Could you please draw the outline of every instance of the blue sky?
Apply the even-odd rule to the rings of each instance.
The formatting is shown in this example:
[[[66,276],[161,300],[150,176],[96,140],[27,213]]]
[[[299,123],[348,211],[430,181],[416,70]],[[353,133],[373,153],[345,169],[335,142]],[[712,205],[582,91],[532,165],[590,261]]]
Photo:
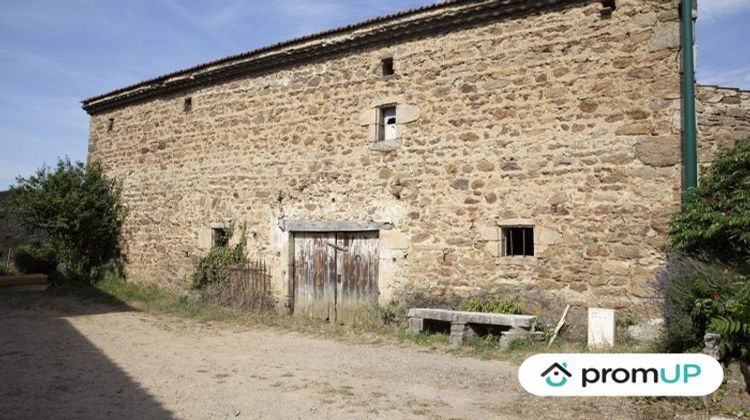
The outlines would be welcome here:
[[[44,162],[52,165],[60,155],[79,160],[85,159],[87,145],[88,117],[80,107],[80,100],[149,78],[215,59],[288,39],[408,8],[434,3],[430,0],[281,0],[277,1],[237,0],[208,1],[180,0],[0,0],[0,190],[6,189],[18,175],[29,175]],[[750,89],[750,39],[746,22],[750,21],[750,0],[701,0],[698,30],[698,82]]]

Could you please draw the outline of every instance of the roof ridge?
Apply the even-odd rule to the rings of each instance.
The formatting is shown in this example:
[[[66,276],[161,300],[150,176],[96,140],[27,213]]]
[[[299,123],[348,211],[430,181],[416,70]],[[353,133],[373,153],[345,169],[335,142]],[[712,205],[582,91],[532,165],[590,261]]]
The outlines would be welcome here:
[[[318,57],[352,47],[368,45],[374,42],[372,38],[395,39],[418,35],[427,31],[475,22],[492,17],[505,16],[537,9],[570,3],[593,2],[601,0],[448,0],[390,14],[273,44],[211,61],[142,81],[82,100],[82,107],[90,114],[157,95],[247,73],[267,70],[302,60]],[[325,42],[326,38],[349,34],[350,38]],[[452,7],[455,12],[447,13]]]
[[[120,92],[133,88],[146,83],[151,83],[169,77],[183,73],[193,71],[205,67],[219,64],[276,48],[293,45],[293,44],[310,40],[322,36],[332,35],[339,32],[358,28],[389,19],[404,17],[415,13],[444,7],[460,3],[464,3],[478,0],[446,0],[416,8],[413,8],[402,11],[380,16],[318,32],[282,41],[209,61],[183,69],[168,73],[138,82],[98,95],[87,98],[82,101],[83,104]]]

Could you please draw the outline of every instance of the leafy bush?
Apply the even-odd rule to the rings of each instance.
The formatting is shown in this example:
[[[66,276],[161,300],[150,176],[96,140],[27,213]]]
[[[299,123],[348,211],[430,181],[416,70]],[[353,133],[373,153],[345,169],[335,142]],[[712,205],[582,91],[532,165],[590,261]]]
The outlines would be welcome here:
[[[47,242],[41,242],[38,241],[22,245],[18,247],[13,255],[14,264],[20,272],[29,274],[34,273],[50,274],[55,272],[58,263],[57,258],[57,253],[51,243]]]
[[[10,263],[6,265],[6,261],[0,261],[0,275],[13,275],[17,273],[17,271],[12,261]]]
[[[683,209],[673,217],[670,233],[673,248],[692,255],[704,255],[722,262],[736,266],[738,270],[747,273],[750,265],[750,137],[736,142],[734,148],[721,148],[714,162],[703,174],[698,187],[687,192]]]
[[[230,272],[231,268],[240,264],[246,264],[248,261],[246,254],[246,235],[243,229],[239,242],[233,246],[229,245],[216,247],[212,249],[207,255],[202,258],[192,278],[193,288],[202,289],[210,284],[223,283],[227,282],[230,278]],[[227,236],[231,238],[234,229],[230,228]]]
[[[722,293],[717,291],[713,293],[710,299],[705,299],[696,306],[696,312],[703,313],[708,321],[708,331],[720,334],[719,349],[722,358],[726,361],[737,359],[744,362],[750,362],[750,281],[746,278],[739,278],[734,282]]]
[[[464,304],[462,305],[461,309],[465,311],[474,312],[498,313],[507,314],[523,314],[524,312],[516,298],[506,298],[498,299],[486,298],[482,299],[474,297]]]
[[[680,254],[669,255],[666,266],[656,276],[655,287],[663,298],[661,305],[661,310],[665,323],[664,335],[662,343],[662,350],[672,352],[699,351],[703,346],[704,337],[709,323],[709,314],[703,310],[708,301],[719,295],[728,296],[732,285],[739,279],[738,275],[722,265],[708,263]]]
[[[739,361],[745,379],[747,392],[750,392],[750,375],[746,375],[750,361],[750,279],[722,265],[705,263],[691,258],[673,256],[668,262],[666,269],[657,276],[657,286],[665,296],[661,310],[666,322],[662,351],[685,352],[699,351],[703,346],[703,340],[706,332],[716,333],[720,335],[718,346],[721,359],[726,364],[735,359]]]
[[[105,176],[100,166],[96,164],[85,165],[81,162],[71,163],[68,158],[59,160],[55,168],[44,166],[28,178],[19,177],[15,186],[11,187],[11,201],[13,213],[23,225],[45,231],[54,247],[57,259],[69,268],[72,275],[86,282],[98,281],[102,275],[100,268],[120,255],[118,243],[120,231],[127,212],[120,203],[120,183]]]
[[[719,351],[724,363],[738,358],[745,372],[750,361],[750,281],[747,276],[750,272],[750,137],[736,142],[734,148],[721,148],[711,167],[702,174],[698,187],[687,192],[682,210],[673,217],[670,232],[672,247],[692,257],[672,257],[657,283],[665,298],[662,309],[666,324],[664,347],[670,351],[696,350],[702,347],[705,331],[720,334]],[[746,375],[746,385],[750,393],[750,375]]]

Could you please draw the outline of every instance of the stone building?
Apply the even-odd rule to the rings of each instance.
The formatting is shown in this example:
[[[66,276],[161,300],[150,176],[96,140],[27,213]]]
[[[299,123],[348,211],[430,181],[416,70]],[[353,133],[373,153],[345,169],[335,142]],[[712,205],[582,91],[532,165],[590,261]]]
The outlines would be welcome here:
[[[699,162],[708,166],[713,160],[715,153],[720,145],[731,146],[736,139],[750,137],[750,91],[733,88],[724,88],[716,86],[697,86],[697,112],[700,143],[698,144]]]
[[[277,299],[297,312],[326,314],[366,301],[449,301],[476,294],[515,294],[539,309],[566,303],[620,308],[647,303],[652,291],[649,282],[663,262],[669,217],[679,208],[681,193],[681,92],[678,0],[636,0],[600,1],[456,0],[379,18],[251,51],[152,79],[83,101],[90,118],[89,160],[102,162],[108,174],[124,180],[123,200],[130,210],[123,234],[129,278],[185,289],[199,259],[212,245],[212,239],[231,223],[247,225],[249,254],[269,264]],[[747,132],[747,94],[704,87],[702,117],[713,122],[703,133],[724,141]],[[746,120],[725,132],[723,118]]]

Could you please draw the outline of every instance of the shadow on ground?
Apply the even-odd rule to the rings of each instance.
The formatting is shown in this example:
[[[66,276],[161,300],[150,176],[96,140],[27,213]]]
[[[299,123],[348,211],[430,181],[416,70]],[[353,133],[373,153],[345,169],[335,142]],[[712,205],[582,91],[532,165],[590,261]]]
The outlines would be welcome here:
[[[134,310],[118,300],[95,289],[80,289],[73,291],[55,290],[39,293],[0,293],[0,417],[9,418],[173,418],[172,414],[160,405],[153,397],[70,324],[65,318]],[[82,295],[96,304],[79,305]],[[128,334],[127,330],[114,333]]]

